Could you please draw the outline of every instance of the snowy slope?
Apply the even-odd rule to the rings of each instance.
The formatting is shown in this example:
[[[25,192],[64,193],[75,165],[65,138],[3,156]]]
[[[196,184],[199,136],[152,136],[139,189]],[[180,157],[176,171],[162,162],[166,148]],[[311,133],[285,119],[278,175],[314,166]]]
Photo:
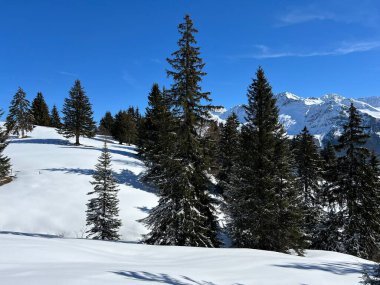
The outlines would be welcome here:
[[[85,230],[85,216],[86,204],[89,198],[87,194],[92,188],[91,183],[93,170],[104,142],[98,138],[80,140],[85,146],[74,146],[61,136],[53,128],[36,127],[28,139],[12,139],[5,152],[11,159],[13,171],[17,178],[11,183],[0,187],[0,229],[5,230],[43,233],[61,235],[68,237],[82,237]],[[120,183],[120,216],[123,223],[121,231],[123,240],[137,241],[146,230],[141,223],[135,221],[146,216],[148,210],[157,204],[157,197],[153,192],[138,181],[138,176],[144,169],[143,163],[137,159],[134,147],[124,146],[112,143],[109,147],[112,155],[113,168]]]
[[[368,266],[368,262],[352,256],[322,251],[308,251],[305,257],[301,257],[272,252],[246,249],[214,249],[148,246],[137,243],[146,231],[145,227],[136,221],[146,216],[149,209],[156,205],[157,197],[153,192],[137,180],[144,168],[142,162],[137,159],[134,147],[124,146],[113,143],[109,144],[113,159],[113,166],[120,183],[120,212],[123,225],[121,229],[123,242],[106,242],[74,238],[83,236],[85,228],[86,193],[93,189],[90,183],[92,172],[103,143],[100,138],[82,140],[84,146],[76,147],[49,128],[36,127],[28,139],[13,138],[5,153],[11,157],[16,178],[13,182],[0,187],[0,284],[32,285],[119,284],[227,285],[282,285],[306,284],[313,285],[341,285],[359,284],[363,265]],[[57,238],[57,234],[73,238]]]
[[[0,233],[0,284],[16,285],[83,285],[144,284],[151,285],[158,284],[181,285],[295,285],[303,284],[314,285],[359,285],[363,265],[369,266],[365,261],[351,256],[335,253],[320,251],[309,251],[306,257],[299,257],[273,252],[244,249],[214,249],[154,246],[89,240],[50,238],[11,233]]]
[[[358,99],[352,99],[346,98],[337,94],[328,94],[318,98],[304,98],[288,92],[276,94],[277,101],[277,105],[280,111],[280,119],[286,128],[289,135],[295,135],[299,133],[305,125],[307,126],[310,132],[322,140],[334,138],[341,130],[340,126],[347,117],[345,112],[352,102],[362,115],[364,122],[370,129],[372,136],[372,145],[377,145],[380,141],[378,133],[380,130],[380,97],[373,97]],[[245,112],[242,105],[238,105],[223,112],[214,113],[219,119],[226,120],[229,115],[235,112],[242,123],[245,123]]]

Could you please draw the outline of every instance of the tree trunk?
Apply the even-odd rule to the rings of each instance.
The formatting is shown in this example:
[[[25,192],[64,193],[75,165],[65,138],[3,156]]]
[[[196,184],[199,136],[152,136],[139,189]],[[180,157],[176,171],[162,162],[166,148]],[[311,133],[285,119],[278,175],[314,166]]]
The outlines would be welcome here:
[[[80,145],[79,138],[79,134],[77,134],[76,137],[76,141],[75,145]]]

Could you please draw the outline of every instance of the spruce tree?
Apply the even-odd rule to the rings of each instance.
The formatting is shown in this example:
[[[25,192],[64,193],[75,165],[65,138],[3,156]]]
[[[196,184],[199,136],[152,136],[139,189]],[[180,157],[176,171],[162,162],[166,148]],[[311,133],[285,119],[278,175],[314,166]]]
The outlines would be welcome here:
[[[62,125],[59,130],[59,133],[66,137],[66,138],[75,137],[75,145],[81,145],[79,140],[80,136],[90,137],[94,136],[96,131],[96,127],[95,123],[93,119],[93,113],[91,104],[88,97],[83,89],[79,80],[76,80],[74,84],[69,93],[69,97],[65,99],[63,109],[62,111],[63,115],[63,121]]]
[[[119,201],[117,196],[118,190],[115,178],[112,173],[111,160],[111,156],[105,141],[104,147],[96,165],[96,170],[93,176],[94,181],[90,183],[94,186],[94,190],[88,193],[88,195],[96,196],[90,199],[87,205],[87,225],[91,228],[87,231],[88,235],[87,238],[106,240],[118,240],[120,236],[119,236],[118,231],[121,225],[121,221],[118,217],[119,213],[118,205]]]
[[[58,129],[62,126],[62,125],[59,113],[57,108],[56,105],[54,105],[51,111],[50,120],[50,126],[55,128]]]
[[[11,167],[10,163],[10,159],[3,154],[3,152],[7,145],[7,140],[8,136],[6,130],[4,129],[0,126],[0,185],[1,185],[6,177],[9,176],[10,172],[10,167]],[[2,110],[1,109],[0,112],[0,118],[3,114]]]
[[[112,112],[106,112],[103,118],[101,119],[99,127],[99,132],[104,135],[106,135],[108,136],[112,134],[112,131],[114,123],[114,119],[111,113]]]
[[[34,119],[34,123],[35,125],[44,126],[50,126],[50,121],[49,110],[47,105],[41,92],[38,92],[36,97],[35,98],[32,103],[32,112]]]
[[[380,227],[380,211],[378,206],[380,203],[380,197],[379,172],[376,157],[371,155],[368,149],[364,146],[369,136],[365,131],[366,127],[363,126],[361,117],[352,103],[347,113],[349,116],[348,121],[343,127],[343,132],[339,139],[339,143],[336,148],[343,155],[338,158],[337,201],[340,206],[338,214],[342,216],[342,242],[345,252],[364,258],[372,258],[379,253]]]
[[[201,145],[203,149],[204,161],[207,170],[210,174],[215,175],[218,173],[219,165],[218,159],[219,157],[219,147],[221,132],[218,122],[212,120],[212,121],[205,122],[201,129],[203,133],[201,139]]]
[[[232,180],[226,194],[228,202],[229,227],[232,239],[236,246],[278,251],[285,252],[291,249],[302,251],[302,233],[300,228],[301,216],[299,209],[298,194],[294,185],[294,171],[289,143],[282,126],[279,122],[276,101],[262,68],[260,67],[253,82],[248,89],[248,103],[245,107],[247,115],[246,119],[247,123],[242,127],[241,142],[241,150],[239,154],[239,164],[233,167]]]
[[[144,121],[142,123],[141,128],[139,133],[141,142],[139,152],[144,160],[147,167],[147,171],[144,176],[144,180],[154,183],[157,185],[160,183],[161,175],[163,172],[162,167],[162,163],[170,154],[169,147],[173,129],[173,119],[170,110],[168,95],[165,90],[161,91],[157,83],[152,86],[152,87],[148,97],[148,106],[146,109]]]
[[[172,245],[214,247],[220,245],[216,235],[217,223],[209,194],[210,182],[207,176],[199,130],[203,122],[209,118],[209,112],[213,107],[209,104],[204,104],[210,101],[209,92],[203,92],[200,85],[202,78],[206,74],[203,70],[204,64],[200,56],[199,47],[196,47],[196,41],[194,36],[197,32],[190,17],[186,15],[183,22],[178,27],[181,37],[178,43],[179,49],[172,54],[172,58],[168,59],[171,69],[166,73],[174,80],[170,90],[170,101],[175,123],[175,129],[169,142],[171,151],[170,155],[162,160],[163,170],[159,185],[159,203],[143,221],[149,227],[150,232],[145,238],[146,242],[151,244]]]
[[[303,224],[306,241],[310,247],[316,239],[316,230],[320,220],[322,212],[321,201],[321,191],[322,177],[321,160],[319,152],[311,134],[305,126],[300,134],[296,136],[293,142],[297,175],[297,185],[301,190],[304,219]]]
[[[33,115],[31,111],[30,104],[29,100],[26,99],[26,93],[19,87],[18,91],[14,96],[11,102],[8,115],[6,119],[6,124],[7,132],[17,135],[22,138],[26,137],[26,133],[32,131],[34,127],[34,120]]]
[[[323,168],[322,169],[322,178],[323,180],[320,199],[321,208],[325,209],[321,212],[321,217],[319,223],[316,228],[316,235],[312,247],[316,249],[334,251],[343,251],[341,242],[342,238],[341,234],[342,222],[341,216],[339,212],[339,205],[337,197],[337,187],[336,183],[338,175],[337,160],[335,149],[332,143],[329,140],[321,152],[321,156]]]
[[[129,113],[125,111],[119,111],[115,116],[115,120],[112,131],[112,134],[115,139],[119,141],[120,144],[126,143],[130,145],[136,143],[137,139],[137,129],[136,124],[134,118],[131,113]]]
[[[219,193],[223,194],[227,188],[230,183],[230,180],[233,167],[237,162],[239,152],[240,142],[240,138],[238,129],[239,125],[238,119],[235,113],[232,113],[227,119],[225,124],[222,128],[221,133],[221,137],[219,145],[220,151],[219,160],[220,166],[220,170],[217,177],[219,181],[217,189]]]

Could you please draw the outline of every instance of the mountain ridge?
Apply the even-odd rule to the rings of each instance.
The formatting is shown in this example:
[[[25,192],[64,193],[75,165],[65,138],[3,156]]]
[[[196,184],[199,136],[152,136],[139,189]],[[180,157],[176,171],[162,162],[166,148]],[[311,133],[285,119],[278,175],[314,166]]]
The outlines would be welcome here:
[[[290,92],[282,92],[275,95],[279,112],[280,121],[284,126],[288,134],[291,136],[297,135],[306,126],[309,130],[318,140],[321,145],[328,141],[332,141],[336,140],[342,130],[342,126],[348,117],[347,110],[352,102],[362,116],[364,125],[368,127],[368,132],[371,136],[368,143],[369,147],[380,154],[380,96],[373,96],[365,98],[348,98],[335,93],[330,93],[317,97],[302,97]],[[222,122],[226,120],[228,116],[234,112],[241,123],[245,123],[245,116],[244,103],[225,110],[213,112],[213,116]]]

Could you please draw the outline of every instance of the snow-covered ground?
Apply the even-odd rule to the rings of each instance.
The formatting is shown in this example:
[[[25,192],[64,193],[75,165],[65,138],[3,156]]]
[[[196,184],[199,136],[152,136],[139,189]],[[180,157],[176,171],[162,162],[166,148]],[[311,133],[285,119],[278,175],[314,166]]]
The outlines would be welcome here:
[[[16,179],[11,183],[0,187],[0,230],[6,230],[61,235],[68,237],[82,237],[85,230],[86,204],[90,196],[86,194],[94,188],[91,184],[93,170],[104,143],[101,138],[87,139],[81,139],[82,146],[73,146],[52,128],[36,127],[30,135],[30,138],[22,139],[13,138],[5,152],[11,159],[12,166]],[[144,169],[143,163],[136,158],[136,150],[132,147],[111,143],[109,147],[112,155],[113,167],[120,184],[119,198],[120,202],[120,217],[123,223],[121,230],[122,238],[128,241],[138,241],[146,230],[144,226],[136,221],[146,216],[148,210],[157,204],[157,197],[152,191],[139,182],[138,177]]]
[[[115,242],[45,237],[35,237],[14,233],[10,234],[2,233],[0,237],[0,284],[16,285],[73,285],[134,284],[209,285],[299,285],[303,284],[314,285],[350,285],[359,284],[363,260],[350,256],[336,253],[317,251],[310,251],[306,257],[298,257],[280,253],[245,249],[213,249],[153,246]]]
[[[113,166],[120,184],[120,214],[123,224],[121,231],[123,242],[108,242],[80,239],[75,237],[83,237],[85,229],[85,213],[88,197],[86,193],[92,190],[91,175],[103,144],[100,138],[82,139],[83,146],[74,146],[50,128],[37,127],[26,140],[13,138],[5,153],[12,159],[13,169],[16,179],[11,183],[0,187],[0,284],[20,285],[83,284],[153,284],[190,285],[282,285],[313,285],[349,285],[359,284],[363,266],[368,265],[366,261],[349,255],[320,251],[308,251],[305,257],[301,257],[272,252],[246,249],[215,249],[149,246],[136,243],[147,230],[137,220],[146,216],[148,210],[157,204],[157,198],[152,191],[137,180],[144,168],[133,147],[110,143],[109,147],[113,157]],[[56,235],[66,237],[60,239]]]

